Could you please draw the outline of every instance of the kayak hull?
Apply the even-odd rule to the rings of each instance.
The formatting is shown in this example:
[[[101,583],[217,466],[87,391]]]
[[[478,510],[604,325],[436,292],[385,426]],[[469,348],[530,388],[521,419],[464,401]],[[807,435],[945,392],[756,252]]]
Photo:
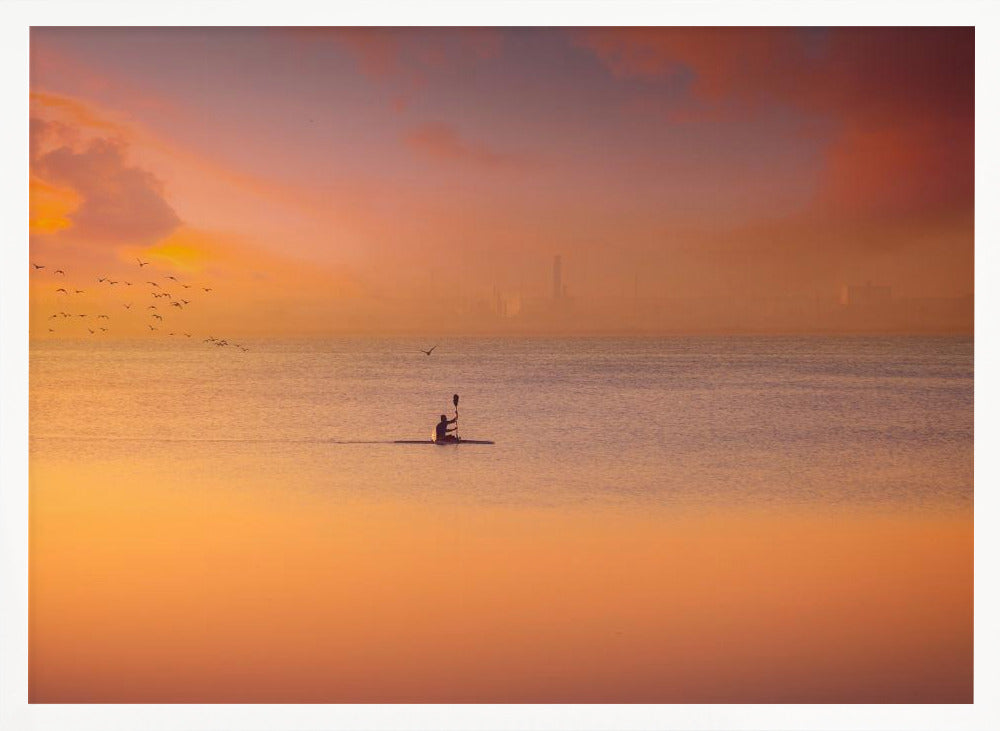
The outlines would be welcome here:
[[[454,440],[439,441],[431,440],[395,440],[394,443],[399,444],[427,444],[439,446],[459,445],[464,444],[487,445],[494,445],[496,442],[485,440],[456,439]]]

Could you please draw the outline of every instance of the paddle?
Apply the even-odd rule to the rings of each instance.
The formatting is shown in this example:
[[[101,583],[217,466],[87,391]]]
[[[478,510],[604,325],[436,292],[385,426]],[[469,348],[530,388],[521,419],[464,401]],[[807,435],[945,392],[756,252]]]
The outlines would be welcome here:
[[[456,424],[455,435],[456,439],[459,438],[458,431],[458,410],[459,396],[457,393],[453,395],[453,402],[455,409],[455,414]]]

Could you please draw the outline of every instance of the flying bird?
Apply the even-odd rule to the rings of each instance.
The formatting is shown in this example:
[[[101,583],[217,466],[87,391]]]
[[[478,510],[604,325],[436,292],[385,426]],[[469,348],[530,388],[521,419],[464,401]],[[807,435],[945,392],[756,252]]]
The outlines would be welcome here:
[[[109,319],[109,316],[106,314],[102,314],[98,316],[98,319]]]
[[[102,327],[100,328],[102,332],[107,332],[108,330],[108,328],[106,327]]]
[[[53,333],[55,332],[52,328],[48,328],[48,332]]]
[[[65,275],[65,273],[63,270],[59,269],[60,270],[56,270],[52,273],[56,274]]]
[[[53,314],[49,316],[49,319],[53,319],[59,316],[57,315],[59,314]]]
[[[184,288],[190,288],[191,286],[192,285],[185,284],[180,285]]]
[[[155,287],[157,287],[159,286],[156,282],[148,281],[147,283]]]
[[[163,320],[162,316],[158,314],[155,313],[151,316],[161,321]]]
[[[170,279],[176,282],[178,281],[176,277],[172,275],[166,275],[166,278]]]
[[[189,333],[184,333],[184,336],[188,338],[192,337],[191,336],[191,334]]]
[[[212,291],[212,288],[208,288],[202,287],[203,291],[207,293],[208,292]]]
[[[137,257],[137,260],[140,267],[141,268],[145,266],[150,262],[145,262],[143,261]]]
[[[59,292],[65,293],[63,294],[68,294],[67,290],[63,288],[60,288],[56,290],[57,294]]]
[[[88,328],[89,331],[91,335],[95,334],[95,330]]]
[[[112,285],[114,285],[118,283],[116,280],[109,280],[109,284]]]
[[[151,305],[146,308],[148,309],[156,309],[158,308],[154,305]]]
[[[131,304],[125,304],[122,306],[126,309],[130,309],[131,308]]]
[[[85,293],[85,290],[81,290],[77,289],[79,290],[75,290],[75,294],[80,294]]]
[[[127,281],[124,281],[124,283],[128,286],[132,286],[132,283]]]
[[[421,352],[428,356],[430,356],[432,352],[436,349],[437,345],[436,345],[427,350],[422,350],[421,348]]]
[[[99,277],[97,281],[100,283],[101,283],[107,280],[107,278],[105,277]]]
[[[85,314],[78,314],[77,316],[83,318],[85,318],[89,315]]]
[[[32,262],[32,266],[37,270],[44,269],[45,267],[45,265],[40,265],[33,263]]]
[[[179,308],[183,308],[183,305],[179,302],[172,302],[171,305]]]
[[[153,325],[148,325],[150,331],[154,331],[158,329],[157,328],[152,326]]]
[[[181,302],[186,305],[190,303],[188,300],[184,299],[182,299]]]

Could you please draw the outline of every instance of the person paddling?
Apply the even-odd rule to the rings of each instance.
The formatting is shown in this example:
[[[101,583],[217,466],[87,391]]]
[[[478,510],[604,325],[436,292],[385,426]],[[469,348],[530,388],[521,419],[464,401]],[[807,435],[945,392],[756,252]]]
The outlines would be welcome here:
[[[449,428],[449,425],[454,424],[457,420],[458,416],[448,421],[446,415],[442,414],[439,421],[436,426],[435,433],[435,442],[452,441],[456,441],[458,438],[450,433],[457,430],[457,427]]]

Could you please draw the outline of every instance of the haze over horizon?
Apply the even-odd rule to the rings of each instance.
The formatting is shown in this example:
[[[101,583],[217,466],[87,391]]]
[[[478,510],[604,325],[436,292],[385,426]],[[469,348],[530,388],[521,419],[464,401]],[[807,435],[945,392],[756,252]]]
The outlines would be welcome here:
[[[199,334],[221,329],[241,335],[525,332],[932,331],[971,333],[974,253],[974,28],[595,28],[591,29],[79,28],[34,28],[31,33],[31,258],[51,268],[31,275],[32,335],[45,335],[48,314],[68,305],[57,287],[84,289],[76,310],[92,314],[122,305],[122,290],[99,287],[96,277],[138,273],[136,257],[151,261],[151,270],[213,289],[213,299],[190,307],[184,324]],[[146,321],[120,319],[112,335],[144,335]],[[57,285],[49,272],[58,266],[67,272]],[[553,268],[561,256],[558,288]]]

